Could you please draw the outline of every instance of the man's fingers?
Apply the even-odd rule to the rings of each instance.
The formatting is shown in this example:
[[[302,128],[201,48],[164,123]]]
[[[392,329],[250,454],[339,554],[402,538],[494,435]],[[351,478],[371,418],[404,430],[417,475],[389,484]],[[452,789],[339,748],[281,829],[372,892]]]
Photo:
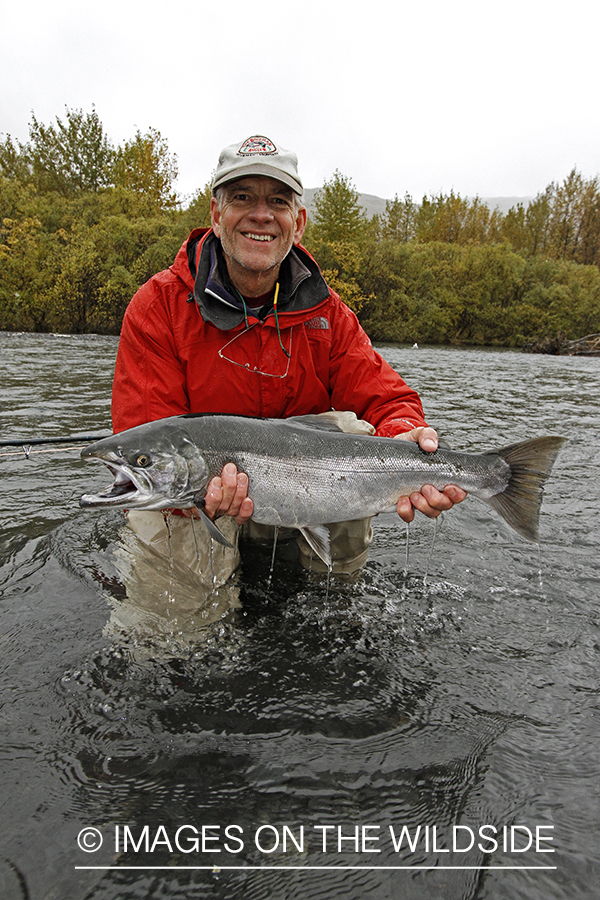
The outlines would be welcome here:
[[[461,488],[456,485],[449,485],[444,488],[444,494],[450,498],[453,504],[461,503],[467,496],[467,492]]]
[[[434,515],[439,514],[440,512],[449,510],[454,504],[450,496],[444,492],[441,492],[431,485],[424,485],[421,490],[420,495],[424,497],[428,508],[434,511]],[[424,512],[420,504],[416,507]]]
[[[396,435],[397,439],[409,440],[419,444],[424,451],[432,452],[438,448],[438,436],[436,430],[428,426],[419,426],[407,432]]]
[[[211,517],[217,517],[223,515],[229,515],[235,518],[238,524],[242,524],[250,518],[253,508],[252,501],[247,497],[248,485],[248,476],[244,473],[238,473],[236,465],[229,463],[224,466],[221,475],[213,478],[208,486],[205,498],[205,512]]]
[[[238,515],[236,515],[235,520],[239,525],[243,525],[251,518],[253,510],[253,502],[250,497],[245,497],[240,506]]]
[[[414,509],[410,497],[405,496],[398,499],[397,508],[398,514],[403,521],[410,524],[414,519]]]
[[[235,500],[238,488],[238,475],[236,466],[231,463],[227,463],[223,468],[221,476],[221,485],[222,497],[217,511],[221,514],[228,514]]]
[[[448,498],[447,503],[440,502],[439,497],[440,492],[428,485],[424,485],[421,492],[415,492],[410,495],[410,500],[414,508],[430,518],[437,518],[443,510],[451,508],[452,503]]]
[[[206,513],[209,517],[213,517],[216,513],[221,503],[223,494],[220,475],[210,480],[204,499],[204,508]]]
[[[399,516],[406,522],[412,522],[414,518],[414,509],[418,510],[429,518],[436,518],[444,511],[450,510],[455,504],[463,501],[468,494],[456,485],[449,485],[441,492],[431,485],[424,485],[420,492],[414,492],[408,497],[403,497],[398,501],[397,508]]]

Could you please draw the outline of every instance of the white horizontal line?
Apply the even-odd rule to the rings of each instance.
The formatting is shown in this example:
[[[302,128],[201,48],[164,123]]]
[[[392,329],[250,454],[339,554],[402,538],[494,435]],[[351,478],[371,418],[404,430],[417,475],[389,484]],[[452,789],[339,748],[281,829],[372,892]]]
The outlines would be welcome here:
[[[75,870],[201,870],[210,871],[217,874],[223,871],[298,870],[302,871],[315,870],[343,871],[352,870],[366,870],[370,871],[387,870],[429,870],[433,871],[446,870],[516,870],[520,871],[543,870],[556,870],[557,866],[544,865],[528,866],[495,865],[485,866],[453,866],[449,865],[429,866],[422,865],[404,866],[345,866],[341,865],[319,866],[295,866],[291,865],[279,866],[260,865],[256,866],[153,866],[108,865],[102,866],[75,866]]]

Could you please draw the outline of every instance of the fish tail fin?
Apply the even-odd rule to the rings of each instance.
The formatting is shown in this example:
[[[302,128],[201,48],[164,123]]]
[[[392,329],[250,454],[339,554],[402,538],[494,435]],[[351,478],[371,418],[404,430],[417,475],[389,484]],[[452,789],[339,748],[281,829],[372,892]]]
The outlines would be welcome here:
[[[551,471],[565,438],[553,436],[544,436],[498,449],[496,453],[507,462],[511,470],[509,481],[504,491],[485,499],[515,531],[532,542],[538,542],[539,517],[543,494],[543,487]]]

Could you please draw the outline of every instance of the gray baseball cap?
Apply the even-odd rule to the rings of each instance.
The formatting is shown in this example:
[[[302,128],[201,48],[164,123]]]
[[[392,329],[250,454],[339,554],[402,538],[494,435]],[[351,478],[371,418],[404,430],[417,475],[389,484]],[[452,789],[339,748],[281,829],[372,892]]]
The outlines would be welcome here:
[[[266,176],[279,180],[288,186],[296,193],[301,196],[303,192],[303,186],[298,173],[298,159],[295,153],[277,146],[273,141],[263,135],[254,135],[239,143],[230,145],[222,150],[212,185],[213,192],[220,186],[248,175]]]

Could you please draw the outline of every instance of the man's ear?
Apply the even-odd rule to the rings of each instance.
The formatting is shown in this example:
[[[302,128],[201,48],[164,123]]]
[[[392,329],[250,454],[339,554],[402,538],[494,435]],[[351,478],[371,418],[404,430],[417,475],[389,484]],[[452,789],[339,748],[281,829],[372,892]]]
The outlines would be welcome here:
[[[305,207],[300,207],[297,214],[294,236],[294,244],[298,244],[300,243],[306,227],[307,221],[307,211]]]
[[[214,231],[216,237],[220,237],[220,211],[216,199],[213,197],[211,197],[210,206],[211,220],[211,224]]]

